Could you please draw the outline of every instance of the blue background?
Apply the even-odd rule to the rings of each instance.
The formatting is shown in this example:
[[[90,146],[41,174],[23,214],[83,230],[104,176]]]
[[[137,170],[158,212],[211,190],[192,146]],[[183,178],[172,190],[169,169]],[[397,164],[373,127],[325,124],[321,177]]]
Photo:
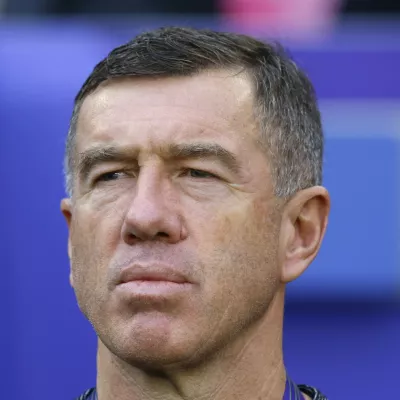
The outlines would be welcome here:
[[[332,195],[332,209],[329,228],[320,255],[301,279],[289,285],[285,324],[285,356],[289,371],[295,381],[319,386],[333,400],[390,398],[399,400],[400,368],[400,279],[398,235],[399,212],[400,54],[400,28],[359,23],[340,28],[333,36],[306,43],[287,43],[296,61],[306,69],[315,85],[320,102],[326,133],[325,185]],[[52,399],[52,392],[59,390],[59,399],[72,399],[95,382],[95,336],[89,324],[80,313],[68,281],[67,230],[59,209],[60,200],[64,195],[62,169],[64,143],[74,96],[93,67],[113,47],[129,39],[141,29],[177,22],[164,20],[104,22],[100,21],[43,20],[39,22],[3,22],[0,28],[0,170],[2,179],[0,189],[0,234],[1,268],[0,291],[1,399]],[[192,21],[190,25],[230,29],[214,21]]]

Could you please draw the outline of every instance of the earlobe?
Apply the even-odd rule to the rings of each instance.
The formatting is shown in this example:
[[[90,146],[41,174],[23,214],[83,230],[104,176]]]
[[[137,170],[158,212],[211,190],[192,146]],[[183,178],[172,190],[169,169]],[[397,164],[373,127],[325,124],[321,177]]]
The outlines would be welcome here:
[[[281,282],[286,283],[292,281],[301,275],[307,268],[317,255],[319,250],[326,230],[330,205],[329,195],[326,189],[320,186],[316,186],[298,192],[286,205],[284,214],[282,220],[280,244],[281,262]]]
[[[73,289],[74,287],[73,276],[72,271],[71,271],[69,275],[69,279],[70,285]]]
[[[67,250],[69,259],[71,260],[72,256],[72,248],[71,243],[70,236],[69,234],[68,241],[68,246]]]

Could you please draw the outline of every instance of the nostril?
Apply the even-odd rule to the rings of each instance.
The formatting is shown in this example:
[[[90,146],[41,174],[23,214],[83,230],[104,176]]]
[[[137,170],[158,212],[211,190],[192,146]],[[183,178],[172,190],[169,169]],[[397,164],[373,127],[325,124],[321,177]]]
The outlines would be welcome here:
[[[157,236],[164,237],[169,237],[169,235],[167,233],[163,232],[158,232]]]

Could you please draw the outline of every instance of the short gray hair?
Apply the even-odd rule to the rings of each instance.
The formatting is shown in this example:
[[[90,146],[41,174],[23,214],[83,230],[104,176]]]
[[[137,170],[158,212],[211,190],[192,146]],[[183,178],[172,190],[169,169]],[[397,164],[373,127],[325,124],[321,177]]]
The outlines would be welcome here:
[[[67,193],[72,197],[73,187],[75,142],[77,122],[80,109],[84,99],[103,82],[119,77],[132,77],[191,76],[209,69],[243,69],[250,77],[254,84],[256,105],[255,115],[258,117],[261,128],[261,138],[267,152],[272,171],[272,176],[276,197],[287,197],[305,188],[321,184],[322,178],[323,148],[323,135],[320,115],[313,86],[305,74],[291,59],[279,44],[262,42],[245,35],[187,28],[169,27],[147,32],[137,36],[127,43],[112,50],[107,57],[97,64],[83,85],[76,97],[66,144],[64,167]]]

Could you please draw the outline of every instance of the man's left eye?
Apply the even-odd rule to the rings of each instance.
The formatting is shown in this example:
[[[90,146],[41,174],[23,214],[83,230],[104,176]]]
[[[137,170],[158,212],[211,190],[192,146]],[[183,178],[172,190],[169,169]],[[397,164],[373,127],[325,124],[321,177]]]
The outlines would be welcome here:
[[[209,178],[215,178],[217,177],[213,174],[202,170],[192,169],[188,169],[186,172],[187,175],[192,178],[204,178],[202,179]]]

